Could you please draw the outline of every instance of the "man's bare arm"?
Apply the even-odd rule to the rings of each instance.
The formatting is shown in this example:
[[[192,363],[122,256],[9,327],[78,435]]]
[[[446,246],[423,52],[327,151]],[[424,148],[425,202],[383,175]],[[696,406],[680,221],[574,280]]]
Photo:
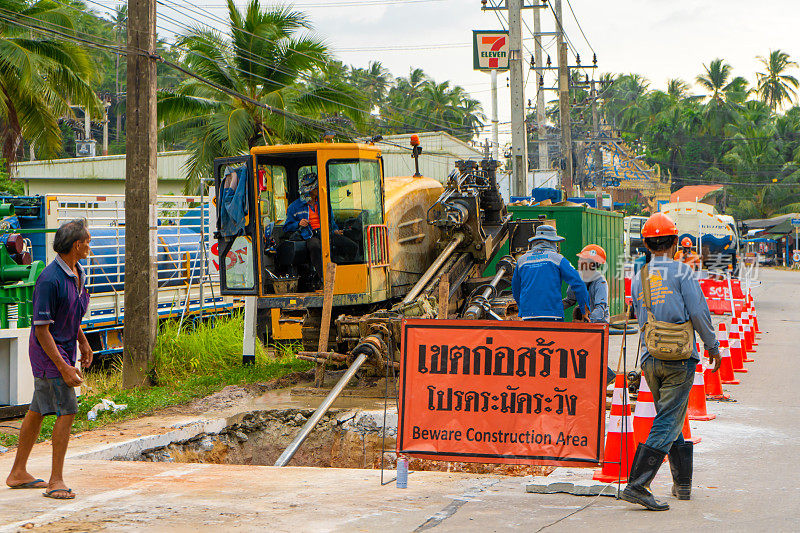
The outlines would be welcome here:
[[[83,383],[82,375],[78,369],[69,365],[60,354],[53,338],[49,330],[49,324],[35,325],[35,334],[37,339],[44,350],[61,374],[66,384],[72,387],[77,387]]]

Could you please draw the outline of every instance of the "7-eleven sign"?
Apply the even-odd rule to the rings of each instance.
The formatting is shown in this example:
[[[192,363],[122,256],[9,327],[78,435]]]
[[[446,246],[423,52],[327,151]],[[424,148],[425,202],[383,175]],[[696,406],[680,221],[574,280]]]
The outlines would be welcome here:
[[[508,32],[497,31],[473,30],[473,70],[508,70],[509,43]]]

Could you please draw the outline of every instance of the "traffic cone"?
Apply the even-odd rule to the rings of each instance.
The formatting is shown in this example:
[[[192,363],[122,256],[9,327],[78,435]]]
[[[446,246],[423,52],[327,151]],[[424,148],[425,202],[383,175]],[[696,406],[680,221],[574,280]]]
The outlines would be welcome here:
[[[691,430],[689,423],[688,412],[687,415],[684,419],[684,423],[682,431],[682,434],[685,441],[689,441],[695,444],[699,444],[703,438],[699,437],[692,437]]]
[[[633,418],[633,426],[635,438],[637,442],[642,443],[646,442],[653,424],[653,420],[656,415],[656,410],[652,394],[646,380],[642,375],[640,382],[636,405]]]
[[[738,325],[739,329],[739,338],[741,343],[742,351],[741,349],[743,363],[747,362],[751,362],[755,361],[748,355],[754,352],[754,348],[748,339],[750,338],[749,331],[750,328],[749,323],[749,315],[744,308],[739,315]]]
[[[731,399],[722,391],[722,383],[720,375],[721,371],[714,372],[712,367],[705,366],[705,362],[708,358],[708,353],[706,350],[700,351],[699,342],[698,345],[698,352],[701,356],[701,360],[699,364],[702,370],[705,387],[706,400],[726,400]],[[722,353],[722,344],[720,341],[720,353]],[[717,337],[719,340],[719,331]]]
[[[748,302],[753,315],[753,322],[756,335],[760,335],[762,332],[759,327],[758,322],[757,313],[755,307],[754,299],[750,293],[748,293]]]
[[[722,385],[723,384],[740,384],[740,381],[735,379],[727,331],[726,323],[724,321],[719,323],[717,337],[720,343],[721,365],[719,372]]]
[[[690,392],[687,411],[687,418],[690,420],[706,421],[713,420],[717,415],[707,413],[706,394],[702,362],[697,365],[695,373],[693,386]]]
[[[602,468],[595,471],[593,479],[604,482],[627,481],[637,442],[633,432],[633,425],[630,402],[628,397],[625,374],[621,374],[616,377],[605,445],[604,458]]]
[[[746,373],[748,371],[743,366],[745,355],[745,349],[741,341],[740,336],[739,320],[735,315],[731,320],[731,327],[728,333],[731,358],[731,362],[734,372]]]
[[[755,328],[753,326],[753,316],[748,308],[746,306],[745,309],[742,313],[744,320],[741,325],[744,329],[744,337],[747,342],[747,352],[755,352],[758,345],[756,342]]]

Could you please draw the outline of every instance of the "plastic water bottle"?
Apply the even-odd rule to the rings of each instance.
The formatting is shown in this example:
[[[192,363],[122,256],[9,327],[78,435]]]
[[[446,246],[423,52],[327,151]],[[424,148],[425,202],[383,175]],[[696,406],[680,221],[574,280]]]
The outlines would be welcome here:
[[[408,487],[409,460],[405,456],[400,456],[397,460],[397,464],[396,487],[399,489],[404,489]]]

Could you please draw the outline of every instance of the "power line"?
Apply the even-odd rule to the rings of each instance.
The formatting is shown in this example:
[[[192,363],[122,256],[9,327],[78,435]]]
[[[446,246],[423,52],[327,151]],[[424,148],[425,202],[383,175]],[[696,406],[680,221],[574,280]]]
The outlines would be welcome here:
[[[571,5],[570,0],[565,0],[570,10],[577,25],[579,30],[587,44],[594,54],[596,53],[588,39]]]

